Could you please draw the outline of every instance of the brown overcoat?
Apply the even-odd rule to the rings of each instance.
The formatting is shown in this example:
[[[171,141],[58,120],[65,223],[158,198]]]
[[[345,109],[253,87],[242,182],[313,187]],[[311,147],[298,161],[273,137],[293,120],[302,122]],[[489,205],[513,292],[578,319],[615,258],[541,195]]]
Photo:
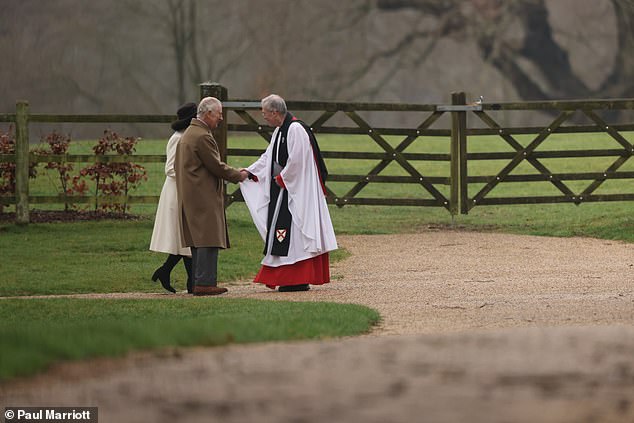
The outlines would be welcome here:
[[[190,125],[185,131],[177,147],[174,166],[176,177],[180,221],[183,246],[194,247],[209,247],[230,248],[224,208],[223,179],[236,183],[240,181],[240,171],[222,162],[218,146],[207,125],[197,119],[193,119]]]

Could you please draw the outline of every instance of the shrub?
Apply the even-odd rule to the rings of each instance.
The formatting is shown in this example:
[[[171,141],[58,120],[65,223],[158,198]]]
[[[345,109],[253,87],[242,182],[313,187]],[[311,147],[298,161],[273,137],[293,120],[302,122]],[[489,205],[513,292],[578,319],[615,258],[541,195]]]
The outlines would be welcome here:
[[[56,162],[48,162],[44,167],[49,170],[53,169],[57,170],[60,184],[60,191],[64,198],[64,210],[68,211],[69,207],[68,196],[73,193],[71,182],[71,177],[70,173],[73,169],[73,164],[65,162],[60,163]],[[51,154],[62,155],[67,153],[71,142],[70,136],[67,136],[54,132],[43,137],[42,136],[41,142],[47,144],[49,148],[40,148],[34,151],[37,154]]]
[[[16,166],[15,162],[0,162],[0,196],[5,195],[15,195],[16,179]],[[0,131],[0,154],[15,154],[15,137],[13,133],[13,128],[10,126],[7,132]],[[35,164],[30,164],[29,169],[29,177],[33,178],[37,175]],[[0,203],[0,212],[3,212],[3,205]]]
[[[73,191],[83,194],[89,189],[85,179],[93,180],[95,184],[95,210],[112,211],[125,213],[129,207],[127,203],[127,197],[130,191],[138,187],[142,181],[147,180],[147,171],[143,166],[130,162],[114,162],[104,161],[87,166],[80,170],[79,174],[72,179]],[[133,154],[136,150],[136,144],[140,138],[130,137],[121,137],[115,131],[105,130],[103,136],[93,148],[93,150],[97,156],[106,156],[115,154],[124,155]],[[111,198],[115,196],[124,196],[123,204],[116,202]]]

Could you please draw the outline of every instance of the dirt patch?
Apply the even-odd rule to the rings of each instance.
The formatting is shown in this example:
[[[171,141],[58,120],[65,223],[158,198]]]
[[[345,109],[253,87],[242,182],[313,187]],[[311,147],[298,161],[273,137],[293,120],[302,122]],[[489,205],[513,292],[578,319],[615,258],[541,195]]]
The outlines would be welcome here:
[[[456,231],[430,231],[411,235],[338,237],[352,257],[332,267],[333,283],[298,293],[278,293],[246,282],[231,285],[228,296],[281,300],[350,302],[368,305],[380,311],[384,321],[368,336],[338,340],[176,350],[130,355],[126,360],[106,360],[108,372],[94,371],[93,362],[66,365],[40,377],[0,386],[0,405],[97,405],[103,421],[215,421],[314,422],[329,421],[364,422],[459,421],[482,422],[634,422],[634,245],[596,239],[531,237]],[[141,299],[147,294],[107,294],[110,298],[134,296]]]

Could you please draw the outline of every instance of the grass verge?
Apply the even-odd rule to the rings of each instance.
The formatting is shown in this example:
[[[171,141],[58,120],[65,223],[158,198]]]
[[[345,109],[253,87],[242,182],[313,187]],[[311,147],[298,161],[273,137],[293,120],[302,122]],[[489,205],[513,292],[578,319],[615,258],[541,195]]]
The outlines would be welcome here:
[[[120,300],[82,299],[9,299],[0,301],[0,380],[29,375],[42,371],[55,362],[66,360],[77,360],[100,356],[120,356],[132,350],[141,350],[171,346],[190,346],[194,345],[215,346],[231,343],[246,343],[272,341],[318,339],[356,335],[366,332],[380,319],[377,312],[364,306],[318,302],[306,303],[217,298],[181,298],[173,299]]]

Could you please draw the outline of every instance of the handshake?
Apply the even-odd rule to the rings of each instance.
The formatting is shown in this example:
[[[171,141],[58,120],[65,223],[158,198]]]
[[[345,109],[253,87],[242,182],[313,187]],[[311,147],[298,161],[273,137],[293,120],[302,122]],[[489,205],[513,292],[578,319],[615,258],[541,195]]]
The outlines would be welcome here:
[[[241,177],[240,182],[242,182],[246,180],[247,179],[251,180],[255,182],[258,182],[258,177],[252,173],[247,170],[246,168],[242,168],[241,170],[240,168]]]

